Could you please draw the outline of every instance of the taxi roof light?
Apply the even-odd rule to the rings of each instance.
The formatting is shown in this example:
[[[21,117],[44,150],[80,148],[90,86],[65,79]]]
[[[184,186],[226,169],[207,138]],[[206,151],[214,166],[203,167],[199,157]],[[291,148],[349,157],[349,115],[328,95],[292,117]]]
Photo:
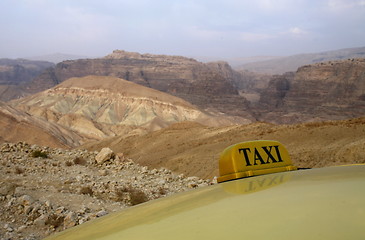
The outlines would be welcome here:
[[[280,142],[268,140],[260,140],[258,141],[252,141],[239,143],[226,148],[221,154],[219,162],[219,168],[220,176],[217,180],[219,183],[231,180],[247,177],[280,172],[297,170],[297,167],[293,166],[288,151]]]

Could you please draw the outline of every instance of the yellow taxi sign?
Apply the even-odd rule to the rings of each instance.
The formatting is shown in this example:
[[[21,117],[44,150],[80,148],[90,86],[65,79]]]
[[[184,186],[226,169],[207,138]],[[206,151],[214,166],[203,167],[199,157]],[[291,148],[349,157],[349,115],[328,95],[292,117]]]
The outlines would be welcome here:
[[[216,181],[220,182],[247,177],[272,173],[296,170],[298,169],[293,165],[288,152],[282,144],[276,141],[261,140],[259,141],[252,141],[239,143],[226,148],[221,154],[219,162],[219,168],[220,176]]]

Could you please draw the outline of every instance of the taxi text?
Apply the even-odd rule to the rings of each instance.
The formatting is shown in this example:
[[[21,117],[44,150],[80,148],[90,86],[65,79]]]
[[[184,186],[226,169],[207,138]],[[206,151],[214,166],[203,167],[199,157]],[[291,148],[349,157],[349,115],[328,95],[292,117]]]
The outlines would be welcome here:
[[[244,159],[247,167],[248,166],[266,164],[274,163],[283,162],[283,160],[280,153],[278,144],[277,146],[262,146],[260,152],[257,147],[253,148],[239,148],[238,151],[240,154],[243,153]]]

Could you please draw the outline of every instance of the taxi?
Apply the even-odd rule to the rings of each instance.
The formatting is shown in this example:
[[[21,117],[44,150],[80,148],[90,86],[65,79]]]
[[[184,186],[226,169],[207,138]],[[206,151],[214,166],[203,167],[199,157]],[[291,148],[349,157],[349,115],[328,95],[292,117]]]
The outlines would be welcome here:
[[[219,162],[220,170],[219,184],[193,190],[138,205],[94,220],[51,236],[47,239],[59,240],[86,239],[103,239],[107,240],[122,239],[210,239],[278,239],[282,240],[289,239],[365,239],[365,164],[300,170],[293,166],[287,150],[281,143],[274,141],[253,141],[240,143],[229,147],[222,152]]]

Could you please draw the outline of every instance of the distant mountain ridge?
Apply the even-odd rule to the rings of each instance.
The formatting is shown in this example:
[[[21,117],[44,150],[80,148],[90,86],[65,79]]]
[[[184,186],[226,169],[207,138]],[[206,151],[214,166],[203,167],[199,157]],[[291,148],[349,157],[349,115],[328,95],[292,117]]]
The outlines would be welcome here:
[[[45,69],[42,73],[29,82],[22,84],[18,89],[29,95],[46,90],[73,78],[78,78],[78,81],[87,81],[83,77],[92,76],[99,77],[101,89],[104,83],[108,85],[108,77],[123,79],[136,84],[136,90],[140,85],[180,98],[193,105],[200,111],[212,116],[218,116],[226,122],[227,118],[231,118],[228,122],[244,123],[258,121],[264,121],[278,123],[293,123],[310,121],[343,119],[362,116],[365,111],[363,107],[364,98],[364,82],[365,68],[363,59],[354,59],[324,62],[302,66],[297,71],[275,76],[244,71],[236,71],[226,62],[201,63],[193,59],[180,56],[174,56],[143,54],[116,50],[104,58],[71,60],[62,62],[53,67]],[[157,117],[153,122],[156,128],[166,126],[162,118]],[[59,95],[65,98],[73,98],[73,92],[69,90]],[[82,98],[82,94],[90,94],[86,91],[79,91],[78,96]],[[208,120],[212,123],[216,122],[217,118]],[[82,83],[72,82],[77,85]],[[43,102],[39,98],[39,103]]]
[[[34,56],[25,58],[30,60],[37,61],[47,61],[56,64],[60,62],[68,60],[85,59],[89,58],[90,57],[79,55],[70,54],[58,53],[53,53],[55,54],[50,54],[39,56]]]
[[[241,57],[232,58],[224,57],[226,58],[216,57],[210,57],[199,56],[195,57],[192,57],[200,61],[208,63],[210,62],[223,61],[227,62],[231,66],[234,68],[238,68],[242,66],[244,64],[256,62],[260,62],[268,60],[279,59],[277,58],[282,58],[282,56],[261,56]]]
[[[254,72],[269,74],[282,74],[286,72],[295,71],[301,66],[315,63],[336,60],[343,60],[355,58],[365,58],[365,47],[360,47],[358,48],[349,48],[331,51],[317,53],[299,54],[286,57],[276,58],[277,59],[263,61],[244,64],[240,66],[236,67],[236,69],[241,70],[248,70]]]

